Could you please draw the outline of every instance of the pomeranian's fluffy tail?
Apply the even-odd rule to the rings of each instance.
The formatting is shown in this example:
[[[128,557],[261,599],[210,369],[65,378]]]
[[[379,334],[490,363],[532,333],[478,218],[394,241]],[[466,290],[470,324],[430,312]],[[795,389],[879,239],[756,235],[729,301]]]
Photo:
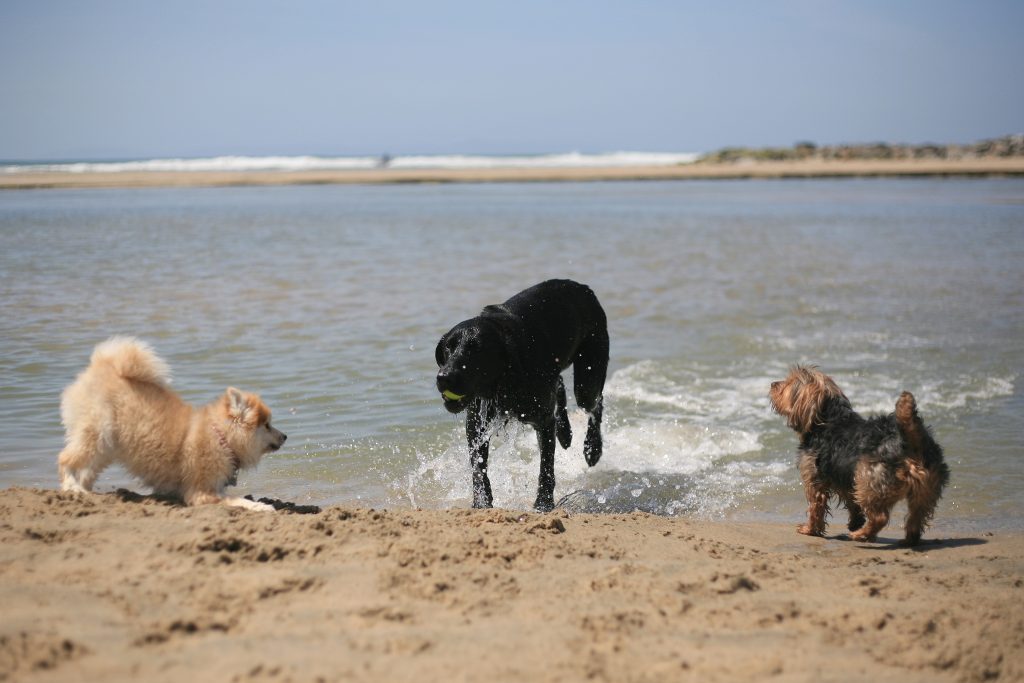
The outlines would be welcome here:
[[[116,336],[96,346],[91,357],[90,366],[108,365],[122,378],[164,386],[168,385],[172,379],[170,369],[165,361],[158,356],[148,344],[133,337]]]

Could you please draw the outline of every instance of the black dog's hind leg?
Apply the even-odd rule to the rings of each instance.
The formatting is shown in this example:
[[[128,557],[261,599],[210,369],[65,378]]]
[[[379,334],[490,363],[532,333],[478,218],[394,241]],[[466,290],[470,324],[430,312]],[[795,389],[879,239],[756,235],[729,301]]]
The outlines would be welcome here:
[[[555,412],[557,438],[563,449],[568,449],[571,444],[572,436],[571,427],[567,413],[566,406],[567,401],[564,383],[560,375],[557,380],[556,399],[556,414]]]
[[[492,508],[493,498],[487,471],[487,464],[489,452],[489,436],[487,432],[489,419],[483,401],[477,400],[468,408],[466,420],[466,431],[470,454],[472,475],[473,503],[473,508]]]
[[[588,428],[584,446],[584,456],[589,466],[596,466],[602,455],[603,445],[601,431],[603,405],[603,388],[606,376],[609,356],[609,338],[606,330],[602,329],[592,333],[581,345],[573,364],[574,382],[574,394],[578,405],[588,412]]]
[[[538,483],[538,492],[534,507],[537,511],[548,512],[554,508],[554,495],[555,481],[554,466],[556,429],[554,421],[550,421],[546,424],[536,428],[538,443],[540,450],[540,471]]]

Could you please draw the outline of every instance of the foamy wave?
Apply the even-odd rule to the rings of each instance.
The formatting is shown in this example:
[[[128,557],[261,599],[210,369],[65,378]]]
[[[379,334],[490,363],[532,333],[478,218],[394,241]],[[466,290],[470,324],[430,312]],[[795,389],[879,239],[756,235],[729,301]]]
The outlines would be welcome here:
[[[292,171],[315,170],[363,170],[379,166],[381,159],[372,157],[351,157],[333,158],[306,156],[277,157],[224,156],[220,157],[194,159],[174,158],[116,162],[82,162],[58,164],[39,164],[9,165],[2,168],[5,173],[57,172],[78,174],[91,173],[145,172],[220,172],[243,171]]]
[[[972,403],[981,402],[1013,395],[1015,376],[977,378],[965,375],[957,379],[937,384],[926,384],[917,400],[923,409],[930,405],[940,408],[950,410],[966,408]]]
[[[966,375],[951,377],[939,380],[922,380],[913,377],[899,380],[882,374],[866,373],[848,376],[835,376],[836,380],[849,398],[855,409],[863,414],[886,414],[893,411],[897,397],[904,389],[912,392],[927,422],[938,411],[944,412],[968,409],[977,404],[1013,395],[1016,376],[1003,376],[977,377]]]
[[[638,509],[666,514],[685,510],[710,515],[765,484],[766,467],[757,462],[761,448],[758,434],[744,430],[646,419],[621,426],[613,420],[605,421],[603,458],[594,469],[587,466],[582,450],[588,420],[583,410],[569,412],[574,439],[568,451],[557,448],[555,462],[557,497],[584,490],[595,499],[586,505],[592,509]],[[450,442],[439,450],[417,453],[418,466],[394,487],[405,501],[415,506],[462,506],[470,501],[470,478],[463,429],[457,428],[451,434]],[[488,472],[496,504],[510,509],[529,509],[535,500],[539,462],[535,430],[513,423],[492,439]],[[771,473],[772,484],[777,484],[777,473]],[[752,458],[723,462],[730,458],[744,458]]]
[[[716,462],[728,456],[753,453],[761,450],[760,438],[756,433],[740,429],[708,425],[674,422],[659,422],[654,420],[618,428],[607,435],[605,442],[610,451],[619,454],[619,458],[608,464],[612,467],[632,471],[692,475],[714,466]]]
[[[701,421],[723,422],[740,420],[745,426],[766,417],[767,392],[771,382],[780,377],[772,377],[767,374],[748,377],[708,377],[706,370],[683,370],[672,373],[677,379],[669,376],[669,372],[655,361],[645,360],[616,371],[606,384],[605,395],[615,399],[628,401],[647,409],[656,408],[664,413]]]
[[[783,377],[787,366],[758,368],[749,374],[733,371],[732,375],[710,376],[707,367],[675,366],[648,359],[617,370],[605,386],[604,456],[595,468],[588,467],[582,454],[587,415],[578,409],[569,412],[574,441],[568,450],[555,450],[556,497],[565,497],[566,509],[591,512],[625,512],[637,510],[658,514],[719,518],[752,502],[791,488],[793,500],[800,500],[790,429],[768,409],[767,391],[771,381]],[[851,373],[837,378],[860,413],[891,412],[900,389],[914,390],[927,421],[938,420],[944,414],[1013,394],[1016,377],[973,377],[962,375],[905,387],[891,377],[876,373]],[[431,507],[464,507],[471,502],[470,474],[463,427],[455,426],[437,443],[416,452],[413,468],[390,483],[387,503]],[[510,509],[531,509],[536,495],[539,459],[535,430],[513,422],[493,435],[489,472],[496,505]]]
[[[530,156],[474,156],[462,155],[440,156],[400,156],[390,161],[389,166],[393,168],[443,168],[460,169],[519,168],[573,168],[639,166],[664,166],[691,163],[696,160],[699,154],[665,153],[620,152],[600,154],[573,153]]]
[[[377,168],[412,169],[584,168],[593,167],[664,166],[691,163],[700,155],[692,153],[617,152],[594,154],[572,152],[562,154],[511,156],[450,155],[333,157],[313,156],[223,156],[208,158],[173,158],[109,162],[85,162],[42,164],[13,164],[0,167],[3,173],[39,173],[48,172],[71,173],[167,172],[307,171],[312,170],[365,170]]]

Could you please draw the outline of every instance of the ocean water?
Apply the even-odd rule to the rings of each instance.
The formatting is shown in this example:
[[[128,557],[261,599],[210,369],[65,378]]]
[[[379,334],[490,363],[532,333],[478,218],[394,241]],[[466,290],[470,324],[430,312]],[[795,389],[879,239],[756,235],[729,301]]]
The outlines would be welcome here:
[[[568,277],[591,285],[608,311],[612,363],[606,387],[605,455],[597,467],[588,470],[581,453],[585,414],[572,411],[575,443],[556,455],[557,497],[568,495],[577,510],[637,510],[703,519],[800,520],[805,508],[795,465],[796,437],[768,407],[767,389],[793,363],[814,363],[833,376],[862,412],[890,411],[901,390],[911,390],[947,455],[953,477],[938,510],[936,527],[1024,527],[1024,179],[871,180],[563,183],[45,191],[0,192],[0,486],[57,487],[55,457],[62,446],[59,394],[87,362],[93,346],[113,334],[132,334],[151,342],[175,371],[174,387],[190,402],[206,403],[231,384],[261,393],[289,441],[239,480],[238,491],[306,503],[435,508],[467,506],[472,496],[462,418],[445,413],[434,386],[434,345],[447,328],[527,286],[551,277]],[[490,471],[497,506],[528,510],[535,495],[538,460],[532,429],[513,425],[494,436]],[[101,476],[97,489],[142,488],[117,467]]]

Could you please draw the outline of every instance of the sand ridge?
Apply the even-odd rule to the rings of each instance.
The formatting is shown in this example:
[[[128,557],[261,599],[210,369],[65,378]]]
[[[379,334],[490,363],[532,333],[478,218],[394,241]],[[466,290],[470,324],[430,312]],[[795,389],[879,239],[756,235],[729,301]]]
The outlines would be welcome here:
[[[822,160],[724,163],[706,162],[672,166],[640,166],[561,168],[411,169],[272,171],[146,171],[77,173],[65,172],[24,172],[0,174],[0,189],[186,187],[346,184],[382,184],[488,182],[573,182],[647,180],[683,180],[783,178],[902,177],[931,176],[1024,176],[1024,157],[983,157],[974,159],[846,160]]]

